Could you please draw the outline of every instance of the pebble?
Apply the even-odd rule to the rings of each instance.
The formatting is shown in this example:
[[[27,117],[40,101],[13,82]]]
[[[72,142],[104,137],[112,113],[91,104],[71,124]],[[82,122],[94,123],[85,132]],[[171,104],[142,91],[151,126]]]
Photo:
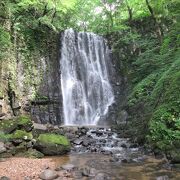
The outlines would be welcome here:
[[[73,170],[75,167],[73,164],[65,164],[67,165],[63,165],[62,168],[63,169],[69,171]]]
[[[42,179],[45,180],[52,180],[57,178],[58,177],[58,173],[57,175],[56,171],[48,169],[44,171],[38,176]]]

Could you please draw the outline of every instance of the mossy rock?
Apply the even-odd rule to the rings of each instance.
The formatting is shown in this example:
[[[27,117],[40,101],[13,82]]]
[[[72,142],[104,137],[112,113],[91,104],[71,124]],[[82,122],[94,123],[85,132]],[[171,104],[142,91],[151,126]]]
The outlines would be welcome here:
[[[22,115],[24,116],[21,116],[16,119],[19,127],[21,128],[19,129],[23,129],[27,131],[28,132],[32,130],[33,126],[33,124],[30,118],[31,117],[26,116]]]
[[[173,150],[169,152],[169,158],[172,164],[180,164],[180,149],[175,149],[177,150]]]
[[[21,153],[25,153],[27,151],[27,147],[26,142],[23,142],[17,146],[10,151],[11,154],[15,155]]]
[[[17,129],[22,129],[28,132],[32,130],[33,126],[33,124],[31,120],[28,116],[21,116],[15,119],[6,120],[0,121],[0,132],[2,132],[6,134],[7,134],[11,133]]]
[[[13,156],[11,153],[7,152],[3,153],[1,153],[0,156],[0,158],[9,158]]]
[[[0,121],[0,131],[7,134],[12,133],[16,128],[17,130],[18,124],[16,120],[15,120],[2,120],[4,121]]]
[[[35,145],[35,148],[41,152],[46,155],[61,155],[67,153],[69,150],[70,152],[70,143],[68,139],[64,136],[60,135],[47,133],[48,134],[40,134]]]
[[[5,134],[4,132],[0,132],[0,142],[5,142],[9,141],[9,140],[11,136],[11,134]]]
[[[17,130],[12,134],[11,134],[9,138],[12,140],[16,139],[20,139],[27,140],[28,141],[33,139],[32,133],[31,132],[27,132],[22,130]]]
[[[40,158],[44,157],[44,154],[39,151],[38,151],[35,149],[29,148],[31,149],[27,149],[29,150],[25,152],[23,157],[34,158]]]

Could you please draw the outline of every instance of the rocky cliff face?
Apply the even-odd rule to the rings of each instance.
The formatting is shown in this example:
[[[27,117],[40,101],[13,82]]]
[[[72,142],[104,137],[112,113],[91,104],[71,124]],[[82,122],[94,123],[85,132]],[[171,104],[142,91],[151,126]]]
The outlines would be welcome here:
[[[53,34],[50,40],[46,43],[47,48],[46,51],[37,49],[36,51],[32,52],[29,60],[21,51],[15,51],[8,61],[1,63],[2,68],[1,69],[0,82],[1,86],[0,101],[0,119],[9,119],[16,116],[20,114],[30,114],[35,122],[44,124],[48,123],[53,124],[61,124],[63,119],[62,99],[60,77],[60,47],[61,42],[59,34]],[[109,75],[110,82],[112,85],[115,97],[115,102],[109,109],[109,113],[103,118],[107,119],[109,125],[110,124],[119,122],[119,117],[118,113],[123,107],[126,101],[126,88],[127,84],[126,79],[121,71],[118,70],[123,69],[119,63],[119,59],[116,54],[112,54],[110,60],[108,61]],[[99,123],[102,125],[104,121]]]
[[[31,114],[32,118],[35,122],[44,123],[50,123],[55,124],[61,122],[61,104],[62,100],[60,91],[59,68],[59,48],[58,39],[59,35],[53,33],[53,36],[48,43],[46,52],[38,50],[31,52],[30,59],[27,59],[26,55],[19,51],[13,52],[9,52],[13,54],[5,62],[1,62],[0,83],[0,119],[7,119],[12,118],[21,114]]]

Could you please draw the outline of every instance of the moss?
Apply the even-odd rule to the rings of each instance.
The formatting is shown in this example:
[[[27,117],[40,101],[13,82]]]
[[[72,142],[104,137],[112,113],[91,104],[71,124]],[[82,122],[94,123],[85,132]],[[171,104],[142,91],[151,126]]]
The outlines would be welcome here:
[[[11,136],[10,134],[4,134],[2,131],[0,134],[0,141],[5,142],[9,141],[9,140]]]
[[[5,121],[0,121],[0,131],[4,132],[5,133],[10,133],[16,129],[18,125],[16,120],[3,120]]]
[[[28,132],[32,130],[33,126],[33,124],[29,116],[21,115],[23,116],[20,116],[16,119],[19,129],[23,129],[27,131]]]
[[[33,126],[33,124],[30,118],[31,117],[25,116],[24,115],[17,118],[19,128],[22,129],[26,130],[28,132],[32,130]]]
[[[1,131],[8,134],[13,132],[14,130],[19,129],[23,129],[27,131],[33,130],[32,129],[33,124],[31,120],[28,116],[21,116],[15,119],[6,120],[0,121],[0,131]]]
[[[48,144],[55,144],[59,145],[70,146],[70,142],[69,141],[66,137],[61,135],[52,134],[46,133],[48,134],[40,134],[38,138],[38,139],[41,143]]]
[[[40,152],[35,149],[28,149],[28,151],[26,151],[26,152],[22,154],[18,154],[19,157],[20,155],[24,157],[33,158],[40,158],[44,157],[44,154]]]
[[[28,133],[28,132],[21,130],[16,130],[15,133],[11,134],[10,139],[18,139],[31,140],[33,137],[31,132]]]
[[[70,151],[70,144],[69,140],[65,137],[61,135],[46,133],[48,134],[40,134],[34,147],[41,152],[46,155],[61,155],[66,153]]]
[[[18,120],[18,125],[21,125],[32,124],[31,119],[27,116],[20,116],[19,118],[18,116],[17,122]]]

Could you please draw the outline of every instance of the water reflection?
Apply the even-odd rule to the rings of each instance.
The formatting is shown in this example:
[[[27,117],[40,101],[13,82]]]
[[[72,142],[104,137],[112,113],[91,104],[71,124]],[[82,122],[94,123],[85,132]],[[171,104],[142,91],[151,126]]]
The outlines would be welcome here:
[[[111,157],[109,156],[97,154],[89,154],[85,153],[87,154],[73,154],[64,156],[54,157],[49,157],[56,167],[69,163],[75,165],[79,169],[83,168],[87,166],[91,168],[94,168],[100,172],[104,172],[108,174],[112,179],[137,180],[155,180],[159,177],[163,176],[164,178],[167,177],[172,180],[176,180],[180,179],[180,172],[179,172],[174,169],[172,170],[163,168],[162,165],[163,164],[162,160],[159,160],[152,157],[147,157],[143,162],[133,163],[129,163],[111,162],[110,159]]]

